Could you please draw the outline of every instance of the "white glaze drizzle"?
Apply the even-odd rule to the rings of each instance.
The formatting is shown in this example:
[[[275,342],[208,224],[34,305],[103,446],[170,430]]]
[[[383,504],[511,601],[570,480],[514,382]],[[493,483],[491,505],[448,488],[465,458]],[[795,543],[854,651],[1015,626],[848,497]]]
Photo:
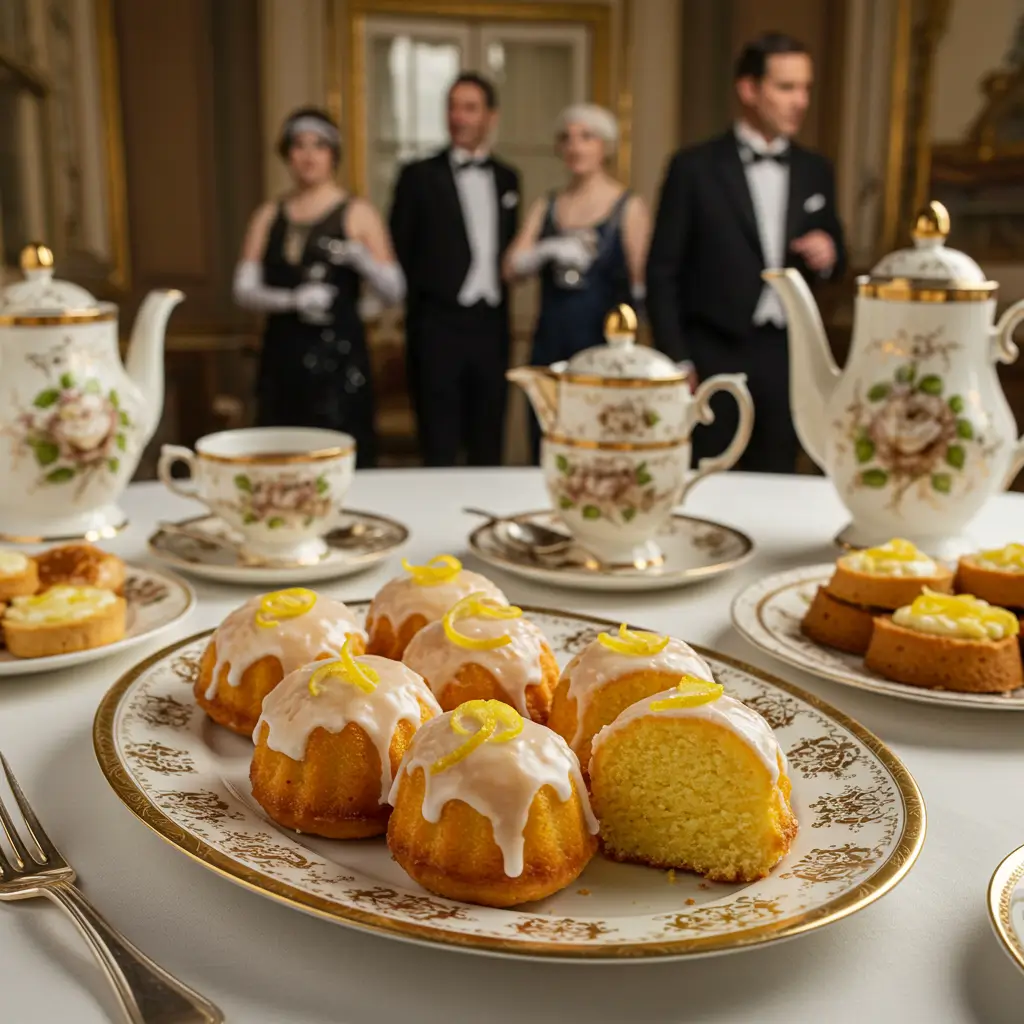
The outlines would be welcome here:
[[[460,799],[491,822],[495,843],[502,852],[504,871],[509,878],[520,877],[524,868],[525,829],[534,797],[545,786],[550,786],[563,802],[571,798],[574,784],[589,833],[596,834],[599,827],[584,786],[577,757],[562,737],[524,717],[522,732],[506,742],[485,742],[461,760],[437,774],[430,770],[436,762],[465,744],[467,737],[451,730],[452,711],[429,721],[417,732],[398,770],[388,801],[394,806],[403,776],[422,768],[425,778],[422,814],[425,820],[436,825],[447,802]]]
[[[595,757],[600,746],[618,731],[636,720],[648,717],[671,718],[698,718],[728,729],[745,742],[757,755],[768,770],[773,784],[778,783],[780,758],[784,772],[787,762],[771,728],[761,715],[735,698],[723,694],[716,700],[691,707],[675,707],[653,710],[651,705],[677,695],[678,691],[674,688],[636,702],[620,714],[610,725],[606,726],[593,738],[592,750]]]
[[[276,626],[261,627],[254,621],[264,595],[257,595],[231,613],[216,630],[212,639],[216,646],[216,662],[205,698],[211,701],[215,697],[223,665],[229,664],[226,680],[229,685],[238,686],[246,669],[264,657],[273,656],[279,660],[285,676],[325,654],[339,655],[348,633],[366,638],[366,633],[350,609],[342,602],[319,595],[311,611],[291,618],[282,618]]]
[[[576,714],[577,720],[576,732],[569,744],[575,749],[583,738],[585,713],[594,694],[610,681],[629,674],[648,671],[670,673],[678,677],[688,674],[714,683],[714,678],[710,667],[687,643],[671,637],[668,645],[655,655],[629,655],[616,652],[595,639],[566,666],[560,679],[568,682],[566,696],[577,700]]]
[[[388,619],[396,633],[409,618],[417,614],[423,615],[428,624],[439,620],[460,600],[472,593],[480,592],[504,605],[509,603],[507,598],[495,584],[482,575],[461,569],[452,579],[435,585],[420,585],[409,575],[395,578],[385,584],[373,599],[367,615],[367,628],[372,631],[378,619]]]
[[[261,715],[253,734],[253,742],[257,742],[264,722],[269,726],[266,746],[296,761],[303,760],[310,735],[319,726],[332,733],[340,733],[348,723],[355,723],[366,733],[377,750],[381,766],[381,803],[385,803],[392,783],[390,746],[399,722],[410,722],[417,730],[421,723],[423,703],[439,716],[441,708],[421,677],[401,663],[375,656],[357,656],[356,661],[378,673],[379,681],[372,692],[367,693],[358,686],[328,675],[318,682],[319,694],[310,693],[309,682],[314,672],[331,662],[326,660],[307,665],[291,673],[265,698]]]
[[[526,688],[542,682],[541,650],[546,639],[539,628],[525,617],[510,619],[495,619],[482,616],[468,616],[457,620],[455,627],[461,635],[474,639],[491,638],[507,635],[511,636],[511,643],[489,650],[468,649],[449,641],[442,622],[432,623],[417,633],[408,646],[402,660],[425,679],[435,695],[440,696],[446,686],[464,665],[476,664],[490,672],[522,715],[529,716],[526,700]]]

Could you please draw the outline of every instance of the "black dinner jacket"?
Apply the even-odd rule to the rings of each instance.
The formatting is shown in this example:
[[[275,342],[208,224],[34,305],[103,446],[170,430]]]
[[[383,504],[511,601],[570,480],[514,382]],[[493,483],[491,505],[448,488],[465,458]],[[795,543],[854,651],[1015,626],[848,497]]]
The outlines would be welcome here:
[[[395,190],[390,217],[390,228],[397,256],[407,280],[407,310],[410,315],[426,304],[454,305],[470,268],[471,251],[450,157],[450,148],[433,156],[407,164],[401,171]],[[519,174],[512,166],[492,159],[498,217],[498,275],[501,280],[501,259],[518,230],[519,216]],[[503,284],[503,303],[507,305],[507,290]]]
[[[763,283],[760,275],[765,266],[753,203],[736,137],[731,128],[726,134],[677,153],[671,160],[661,191],[647,267],[647,309],[656,346],[678,361],[692,356],[695,345],[707,345],[709,338],[726,342],[748,336]],[[791,142],[789,188],[786,221],[786,265],[799,269],[812,286],[820,279],[788,245],[792,240],[816,228],[827,232],[836,244],[837,262],[830,276],[841,276],[847,264],[842,231],[835,204],[835,182],[832,164],[823,156]]]

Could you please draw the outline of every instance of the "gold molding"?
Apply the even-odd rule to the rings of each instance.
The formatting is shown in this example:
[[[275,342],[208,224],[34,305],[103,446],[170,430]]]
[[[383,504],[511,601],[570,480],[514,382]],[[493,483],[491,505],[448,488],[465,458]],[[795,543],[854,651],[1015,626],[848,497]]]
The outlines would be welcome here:
[[[368,15],[463,19],[493,22],[530,22],[582,24],[591,31],[591,100],[615,111],[619,124],[620,142],[615,163],[621,179],[628,182],[631,157],[632,119],[632,89],[630,79],[632,56],[632,0],[623,0],[619,7],[617,67],[613,68],[612,38],[614,9],[609,3],[499,0],[328,0],[326,19],[326,99],[329,112],[341,122],[346,144],[343,160],[350,189],[357,194],[367,195],[367,152],[365,30]]]

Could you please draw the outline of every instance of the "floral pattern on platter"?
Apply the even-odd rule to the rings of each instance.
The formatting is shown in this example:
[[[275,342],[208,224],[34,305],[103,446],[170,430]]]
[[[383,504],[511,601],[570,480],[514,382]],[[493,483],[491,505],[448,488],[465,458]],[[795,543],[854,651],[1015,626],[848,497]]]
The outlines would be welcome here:
[[[237,497],[234,510],[240,515],[244,524],[263,524],[269,529],[278,529],[283,527],[304,528],[330,514],[333,505],[330,484],[323,474],[313,477],[307,473],[286,472],[273,476],[255,476],[241,472],[234,476],[233,482]]]
[[[539,905],[498,911],[425,894],[395,866],[382,839],[346,843],[319,840],[276,828],[253,806],[247,785],[251,746],[244,738],[213,732],[198,713],[182,728],[177,716],[164,717],[165,698],[181,702],[183,676],[207,644],[205,634],[170,650],[117,685],[98,712],[96,735],[99,760],[117,792],[139,816],[171,841],[254,887],[330,916],[401,936],[513,954],[560,956],[654,957],[703,952],[773,938],[830,916],[830,908],[872,893],[895,866],[912,863],[923,835],[923,808],[904,770],[872,740],[852,730],[803,695],[711,652],[703,652],[726,690],[754,706],[775,712],[782,749],[797,752],[802,766],[821,770],[790,771],[802,826],[790,853],[769,877],[748,885],[713,884],[690,875],[598,861],[567,889]],[[571,614],[525,609],[549,639],[559,664],[563,667],[586,639],[611,624]],[[828,802],[838,791],[831,773],[839,749],[844,786],[873,794],[854,826]],[[356,614],[365,614],[367,603],[349,602]]]
[[[978,474],[987,475],[989,462],[1001,446],[1000,440],[988,441],[985,436],[986,420],[970,410],[964,395],[950,392],[947,382],[951,354],[962,348],[959,342],[941,340],[941,327],[931,332],[909,336],[901,330],[894,339],[878,340],[869,345],[869,351],[907,353],[890,375],[857,387],[843,419],[835,425],[843,439],[839,452],[853,459],[857,467],[849,482],[850,491],[867,488],[888,492],[887,508],[898,512],[908,492],[914,491],[919,498],[935,500],[971,487]]]
[[[671,495],[671,491],[659,488],[648,461],[637,461],[628,455],[605,454],[580,456],[577,460],[563,452],[554,456],[558,475],[552,487],[560,512],[575,510],[586,520],[602,519],[610,523],[629,524],[640,514],[652,512],[662,506]]]

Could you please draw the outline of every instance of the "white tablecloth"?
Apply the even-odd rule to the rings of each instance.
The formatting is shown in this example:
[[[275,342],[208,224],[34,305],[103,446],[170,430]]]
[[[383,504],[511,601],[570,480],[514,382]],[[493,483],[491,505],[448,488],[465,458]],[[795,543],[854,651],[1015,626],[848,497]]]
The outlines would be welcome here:
[[[989,875],[1003,856],[1024,841],[1024,714],[937,709],[855,691],[789,670],[749,647],[729,626],[728,603],[740,587],[767,573],[836,557],[830,540],[846,520],[832,488],[822,479],[731,474],[711,479],[692,494],[688,511],[735,525],[757,540],[757,556],[738,572],[693,588],[635,596],[552,590],[496,572],[495,577],[513,600],[632,620],[719,649],[782,674],[846,711],[888,742],[917,778],[928,808],[928,836],[918,864],[894,891],[862,912],[823,930],[764,949],[682,963],[599,966],[515,962],[414,946],[349,930],[280,906],[214,875],[150,833],[113,795],[96,765],[90,736],[94,710],[105,691],[130,665],[178,636],[167,635],[145,648],[61,674],[0,680],[0,744],[50,834],[77,869],[85,891],[113,923],[150,955],[213,999],[232,1021],[254,1024],[290,1022],[563,1022],[734,1021],[788,1024],[811,1022],[1021,1022],[1024,1018],[1024,978],[1005,956],[989,928],[985,899]],[[114,1013],[105,981],[81,941],[56,909],[37,900],[0,906],[0,1022],[106,1022]],[[360,472],[350,497],[353,507],[377,510],[408,522],[413,532],[404,554],[421,562],[441,551],[464,555],[467,531],[478,521],[459,512],[468,503],[508,512],[548,506],[540,475],[534,470]],[[145,541],[157,518],[185,517],[198,509],[152,484],[132,486],[124,501],[132,526],[109,546],[128,560],[146,561]],[[1022,498],[1008,495],[992,502],[976,524],[978,537],[992,544],[1024,539]],[[176,635],[212,626],[247,595],[245,589],[195,582],[201,602]],[[371,573],[319,587],[343,599],[368,597],[399,568],[396,556]]]

